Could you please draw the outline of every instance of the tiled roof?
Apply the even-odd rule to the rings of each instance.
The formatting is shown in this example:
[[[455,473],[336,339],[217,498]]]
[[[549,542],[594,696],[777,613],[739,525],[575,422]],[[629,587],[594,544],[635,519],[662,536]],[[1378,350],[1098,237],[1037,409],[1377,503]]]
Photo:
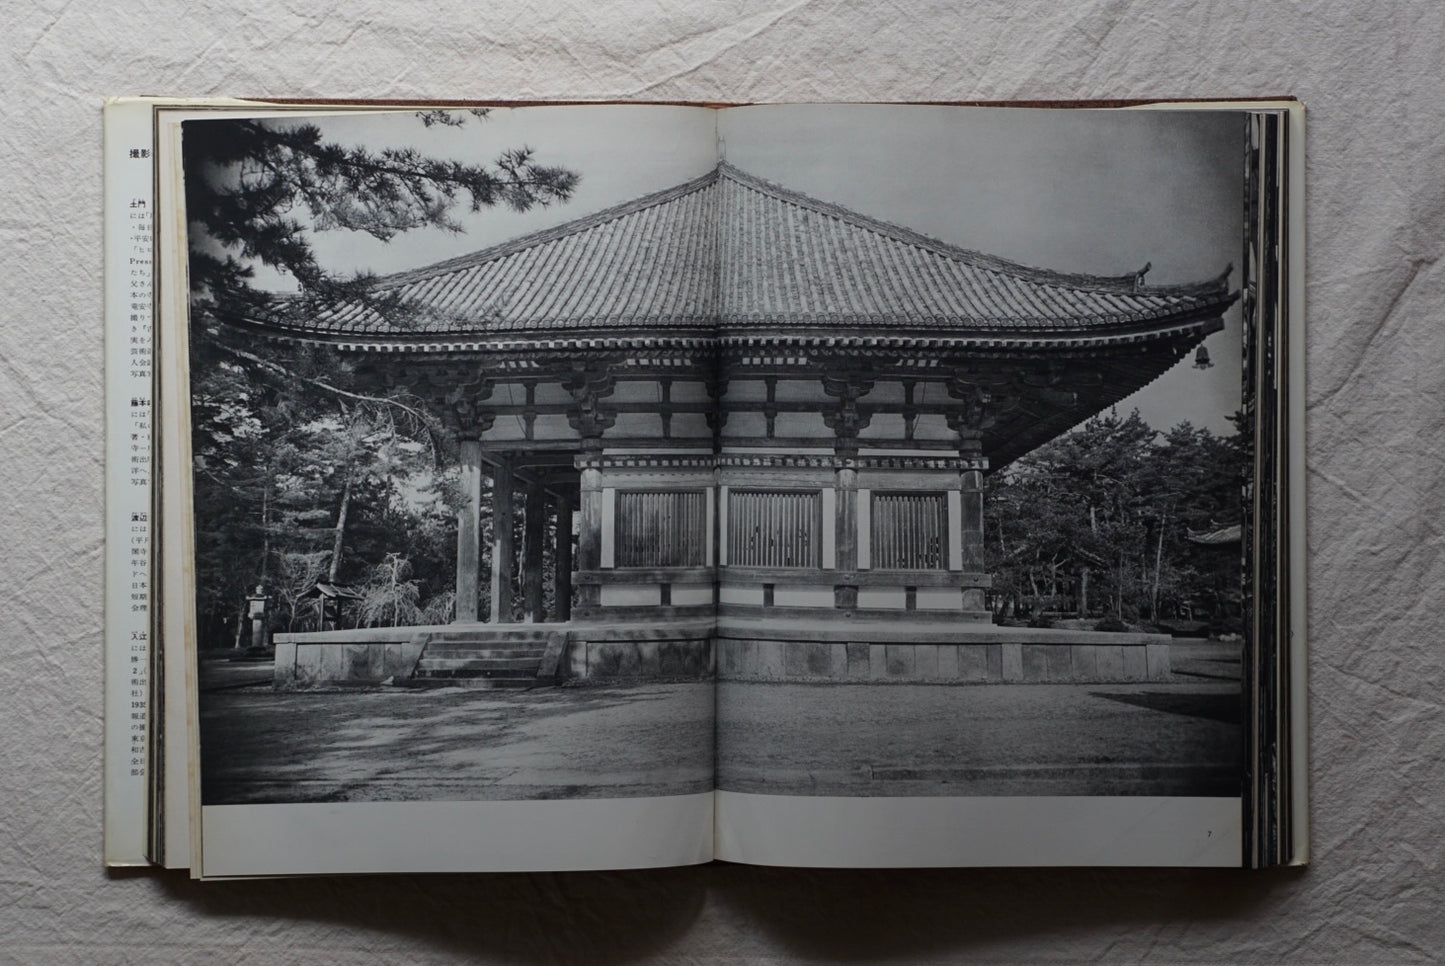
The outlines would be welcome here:
[[[785,332],[863,327],[873,331],[967,334],[1088,334],[1139,329],[1220,312],[1232,301],[1225,276],[1192,285],[1147,286],[1142,272],[1118,277],[1071,275],[1031,268],[948,244],[781,187],[722,164],[702,177],[559,226],[429,267],[385,277],[380,289],[400,297],[407,311],[390,320],[363,306],[348,306],[287,325],[321,335],[382,338],[593,334],[766,329]]]

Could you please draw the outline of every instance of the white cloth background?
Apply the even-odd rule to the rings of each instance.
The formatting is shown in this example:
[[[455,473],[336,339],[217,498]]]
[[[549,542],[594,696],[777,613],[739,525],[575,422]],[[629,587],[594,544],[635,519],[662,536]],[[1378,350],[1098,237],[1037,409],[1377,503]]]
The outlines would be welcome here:
[[[0,736],[0,960],[246,962],[808,962],[847,957],[884,961],[1433,962],[1445,955],[1445,724],[1441,712],[1445,659],[1441,507],[1445,507],[1445,268],[1445,5],[1426,0],[1365,4],[1204,0],[1018,0],[964,4],[922,0],[499,2],[123,0],[112,3],[23,0],[5,6],[0,85],[8,100],[0,131],[0,487],[10,504],[0,516]],[[177,874],[106,874],[100,866],[102,384],[100,110],[103,95],[128,93],[303,96],[763,100],[940,100],[1299,95],[1309,115],[1309,459],[1314,867],[1277,874],[1073,871],[811,872],[722,867],[644,873],[421,878],[196,885]]]

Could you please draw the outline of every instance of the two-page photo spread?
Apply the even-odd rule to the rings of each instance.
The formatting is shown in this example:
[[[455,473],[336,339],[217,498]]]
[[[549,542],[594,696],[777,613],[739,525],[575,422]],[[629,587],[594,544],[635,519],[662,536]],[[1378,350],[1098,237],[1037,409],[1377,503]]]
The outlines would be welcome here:
[[[170,121],[157,177],[176,200],[160,255],[161,352],[178,378],[157,403],[178,480],[161,496],[186,631],[163,650],[187,669],[189,747],[191,868],[205,877],[302,873],[630,867],[723,859],[783,865],[1240,865],[1259,836],[1259,712],[1292,686],[1277,670],[1291,625],[1264,626],[1258,590],[1282,571],[1257,551],[1278,510],[1257,500],[1292,469],[1262,459],[1260,367],[1283,363],[1282,341],[1261,357],[1261,331],[1277,329],[1281,241],[1280,183],[1261,177],[1261,116],[1236,106],[1115,110],[833,104],[713,108],[649,105],[189,112]]]

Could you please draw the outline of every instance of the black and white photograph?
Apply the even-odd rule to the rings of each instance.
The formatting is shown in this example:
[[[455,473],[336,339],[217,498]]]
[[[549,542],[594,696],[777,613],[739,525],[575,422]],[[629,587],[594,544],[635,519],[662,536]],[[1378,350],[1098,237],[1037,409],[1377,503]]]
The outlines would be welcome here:
[[[1243,390],[1247,119],[1240,110],[1063,110],[835,104],[716,108],[603,105],[220,117],[182,126],[190,296],[189,365],[202,805],[648,798],[711,792],[822,798],[1129,796],[1236,799],[1243,793],[1246,498],[1254,450]]]
[[[183,127],[191,258],[191,394],[194,449],[202,803],[213,804],[651,797],[711,792],[714,784],[713,585],[700,517],[658,522],[658,541],[614,524],[619,505],[628,525],[703,507],[696,490],[713,474],[707,383],[714,370],[711,252],[677,243],[673,262],[657,255],[678,225],[658,222],[654,192],[690,182],[716,165],[714,113],[684,108],[592,107],[198,121]],[[635,451],[664,460],[639,472],[653,491],[687,489],[676,507],[615,490],[613,460]],[[707,211],[695,207],[681,226],[707,239]],[[671,606],[656,612],[659,575],[671,587]]]
[[[1245,120],[1230,113],[977,110],[860,106],[725,111],[719,124],[736,202],[724,202],[722,237],[735,273],[723,272],[722,368],[728,380],[719,462],[728,556],[720,561],[718,788],[764,794],[839,796],[1238,796],[1241,776],[1241,497],[1251,448],[1241,433],[1241,274]]]

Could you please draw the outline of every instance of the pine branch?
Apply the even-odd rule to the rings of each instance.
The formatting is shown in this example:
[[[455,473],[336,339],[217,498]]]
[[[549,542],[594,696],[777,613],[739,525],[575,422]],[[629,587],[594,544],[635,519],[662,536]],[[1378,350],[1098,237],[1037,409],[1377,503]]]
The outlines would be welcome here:
[[[300,374],[278,363],[214,339],[210,345],[229,356],[249,363],[275,376],[304,383],[340,398],[403,412],[412,418],[424,431],[435,461],[439,460],[440,441],[432,425],[432,419],[428,414],[395,398],[374,396],[346,390],[321,380]]]
[[[382,241],[423,226],[461,233],[463,226],[450,215],[466,192],[471,212],[502,204],[519,211],[570,199],[579,179],[572,170],[535,163],[533,150],[525,147],[503,151],[490,166],[428,157],[409,147],[374,150],[326,141],[316,124],[288,125],[249,120],[192,122],[185,127],[187,212],[219,246],[293,276],[306,294],[332,303],[357,298],[362,276],[350,281],[334,279],[318,262],[308,238],[309,232],[342,229],[364,232]],[[251,268],[228,254],[220,257],[194,246],[191,273],[193,291],[218,303],[262,304],[266,297],[250,286]],[[423,124],[457,126],[466,119],[448,111],[418,112]],[[310,213],[309,224],[292,214],[301,205]]]

